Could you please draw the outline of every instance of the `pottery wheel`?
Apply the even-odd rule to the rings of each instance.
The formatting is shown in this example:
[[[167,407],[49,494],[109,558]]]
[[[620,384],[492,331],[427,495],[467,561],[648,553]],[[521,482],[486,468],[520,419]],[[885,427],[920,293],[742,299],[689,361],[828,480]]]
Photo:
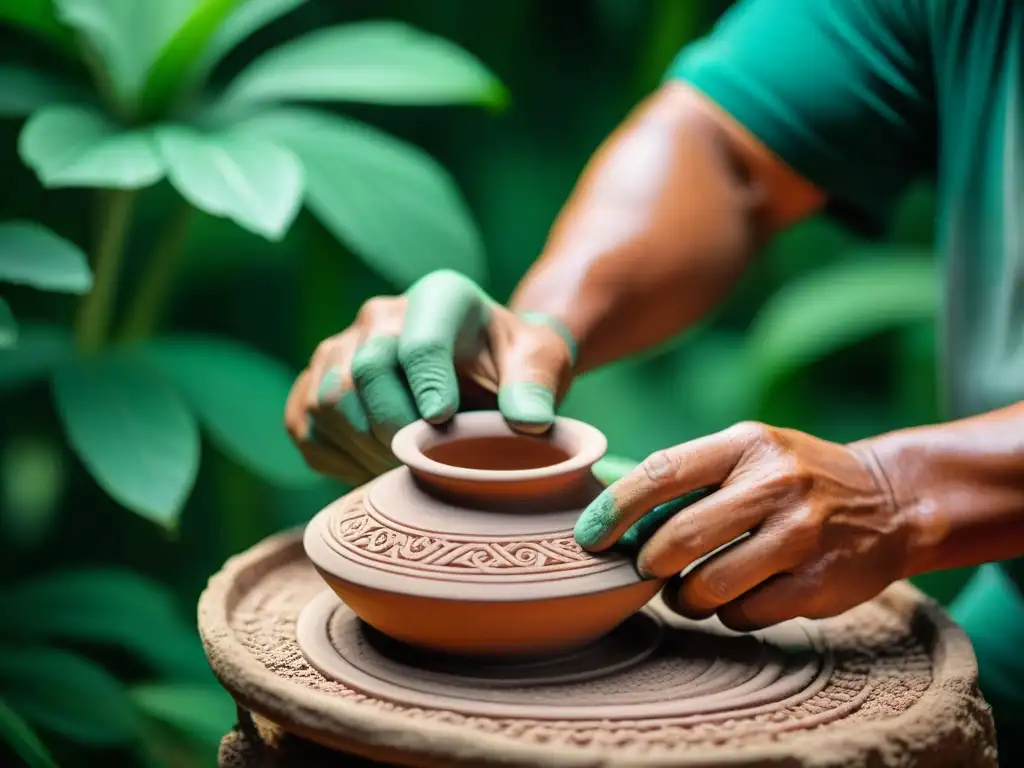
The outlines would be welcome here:
[[[712,620],[695,624],[675,616],[656,600],[598,643],[558,657],[472,662],[409,649],[368,629],[328,590],[305,558],[298,533],[276,536],[229,562],[211,582],[200,603],[200,629],[213,670],[243,708],[300,737],[336,750],[396,765],[647,766],[661,765],[928,766],[995,766],[994,735],[988,709],[976,687],[976,662],[966,637],[933,602],[909,585],[896,584],[875,600],[834,619],[818,622],[791,622],[755,635],[736,635]]]

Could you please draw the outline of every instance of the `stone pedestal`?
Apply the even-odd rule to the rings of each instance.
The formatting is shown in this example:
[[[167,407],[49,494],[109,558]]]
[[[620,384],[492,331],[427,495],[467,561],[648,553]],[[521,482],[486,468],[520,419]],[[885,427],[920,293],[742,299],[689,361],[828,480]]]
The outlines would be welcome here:
[[[230,561],[211,581],[199,604],[199,624],[207,655],[218,678],[239,704],[239,725],[223,739],[220,760],[224,768],[316,768],[334,766],[659,766],[996,766],[995,739],[989,709],[978,690],[976,660],[966,636],[935,603],[908,584],[896,584],[875,600],[826,622],[792,622],[752,636],[733,634],[713,621],[694,623],[676,617],[656,600],[604,642],[559,658],[475,665],[423,654],[391,643],[360,624],[325,586],[304,555],[299,532],[273,537]]]

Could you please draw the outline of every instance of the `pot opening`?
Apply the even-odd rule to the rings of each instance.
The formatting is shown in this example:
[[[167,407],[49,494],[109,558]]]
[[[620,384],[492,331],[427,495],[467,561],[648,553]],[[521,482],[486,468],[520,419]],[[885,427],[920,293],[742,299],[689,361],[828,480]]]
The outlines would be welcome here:
[[[523,436],[503,435],[502,436],[470,437],[439,443],[424,449],[422,454],[427,458],[444,465],[466,469],[490,471],[518,471],[538,469],[558,465],[573,457],[564,447],[548,442]]]

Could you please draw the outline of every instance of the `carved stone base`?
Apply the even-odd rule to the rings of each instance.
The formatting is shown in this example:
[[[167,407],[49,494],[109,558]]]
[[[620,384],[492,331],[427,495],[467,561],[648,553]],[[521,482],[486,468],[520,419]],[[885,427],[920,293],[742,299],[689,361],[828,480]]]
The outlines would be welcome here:
[[[790,623],[753,636],[736,636],[714,622],[686,623],[654,600],[642,616],[619,630],[616,637],[564,659],[472,667],[410,651],[370,632],[328,591],[305,557],[297,532],[274,537],[231,561],[212,579],[200,602],[200,631],[213,670],[240,706],[240,724],[222,742],[221,765],[227,768],[315,768],[346,765],[459,766],[711,766],[996,766],[995,741],[990,712],[977,687],[977,667],[968,639],[938,606],[907,584],[896,584],[872,602],[828,621]]]

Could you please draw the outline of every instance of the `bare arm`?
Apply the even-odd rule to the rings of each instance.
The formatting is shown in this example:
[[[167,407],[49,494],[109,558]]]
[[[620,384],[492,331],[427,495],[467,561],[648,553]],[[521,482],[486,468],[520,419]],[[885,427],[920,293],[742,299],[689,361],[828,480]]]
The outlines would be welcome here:
[[[509,306],[518,313],[537,312],[558,318],[578,343],[577,372],[585,371],[664,341],[700,319],[725,297],[757,251],[774,233],[817,210],[824,196],[768,151],[763,145],[690,86],[677,82],[667,84],[635,110],[595,153],[553,227],[542,255],[520,284]]]
[[[1024,402],[1009,407],[949,423],[902,430],[861,442],[871,449],[884,469],[897,506],[905,512],[912,532],[908,545],[906,575],[973,565],[1016,557],[1024,553]]]

